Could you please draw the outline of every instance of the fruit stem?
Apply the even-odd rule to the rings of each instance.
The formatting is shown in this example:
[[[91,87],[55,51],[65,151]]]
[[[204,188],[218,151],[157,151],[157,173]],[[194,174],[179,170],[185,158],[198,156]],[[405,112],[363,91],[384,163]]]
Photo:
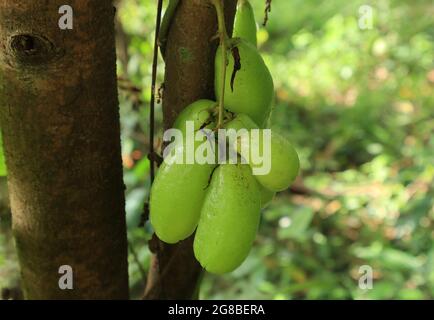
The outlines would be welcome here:
[[[222,82],[221,89],[221,93],[219,101],[219,110],[217,128],[221,128],[223,126],[224,110],[224,98],[225,92],[226,72],[228,60],[227,53],[228,43],[228,37],[226,29],[224,10],[223,0],[211,0],[211,1],[215,8],[217,13],[218,23],[218,33],[220,40],[220,48],[222,51],[222,76],[221,80]]]
[[[180,0],[170,0],[163,18],[160,29],[158,40],[163,59],[165,59],[165,52],[168,33],[174,16]]]

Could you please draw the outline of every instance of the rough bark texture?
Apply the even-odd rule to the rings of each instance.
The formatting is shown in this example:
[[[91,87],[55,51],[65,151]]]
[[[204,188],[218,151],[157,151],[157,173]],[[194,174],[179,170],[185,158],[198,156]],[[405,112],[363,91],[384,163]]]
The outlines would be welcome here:
[[[187,106],[196,100],[203,98],[215,99],[214,90],[214,58],[218,40],[211,40],[217,33],[217,20],[215,10],[208,1],[198,0],[181,0],[170,27],[165,54],[166,69],[165,76],[165,87],[163,104],[164,122],[166,128],[170,128],[179,113]],[[202,270],[195,258],[192,250],[193,236],[175,245],[168,245],[157,239],[151,242],[155,253],[151,262],[151,268],[148,278],[148,282],[145,294],[145,299],[193,299],[196,293],[198,283]],[[237,0],[224,0],[228,33],[231,33]]]
[[[114,10],[111,1],[79,0],[67,1],[74,11],[74,29],[63,31],[58,28],[59,7],[66,2],[62,0],[24,1],[0,0],[0,125],[3,134],[11,204],[13,215],[13,227],[20,263],[25,296],[30,299],[128,299],[127,248],[120,143],[119,116],[115,73]],[[73,290],[60,290],[58,284],[60,276],[58,272],[61,265],[70,265],[73,269]]]

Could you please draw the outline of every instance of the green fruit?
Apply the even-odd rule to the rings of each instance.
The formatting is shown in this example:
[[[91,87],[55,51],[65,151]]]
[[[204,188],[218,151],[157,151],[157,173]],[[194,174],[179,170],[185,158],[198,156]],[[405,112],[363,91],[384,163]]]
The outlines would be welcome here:
[[[264,129],[261,129],[257,138],[251,139],[249,144],[240,143],[243,140],[238,140],[238,150],[246,160],[247,158],[256,178],[260,183],[263,186],[269,190],[278,192],[287,189],[295,179],[299,170],[299,159],[296,151],[288,140],[279,134],[269,131],[270,135],[270,142],[268,148],[264,143]],[[268,161],[270,165],[269,172],[259,174],[254,170],[267,166],[263,164]],[[259,150],[259,153],[263,157],[263,161],[253,160],[254,155],[258,153],[253,150]],[[269,153],[267,157],[267,149]]]
[[[186,121],[194,121],[194,130],[197,131],[205,124],[210,120],[212,113],[212,109],[218,104],[214,101],[204,99],[198,100],[194,102],[185,108],[178,116],[172,128],[176,128],[182,131],[185,136],[186,130]]]
[[[254,46],[239,38],[232,39],[233,44],[238,48],[240,59],[241,69],[236,72],[232,91],[231,84],[232,73],[234,68],[234,58],[230,50],[228,52],[228,64],[225,81],[225,107],[229,110],[236,113],[243,113],[251,117],[254,122],[263,127],[270,113],[274,95],[274,87],[272,78],[270,73],[262,58]],[[220,100],[222,83],[222,52],[221,47],[217,51],[215,62],[215,89],[217,98]]]
[[[191,138],[195,139],[196,133],[202,129],[212,129],[215,125],[213,117],[213,111],[217,106],[217,102],[209,100],[202,99],[194,102],[188,106],[181,112],[173,125],[173,129],[180,129],[183,135],[184,142],[186,145],[191,142]],[[193,144],[195,152],[199,148],[206,139],[206,135],[203,134],[200,141],[193,140]],[[193,123],[194,136],[187,136],[187,121],[192,121]],[[212,148],[213,152],[215,152],[214,146]]]
[[[250,129],[259,128],[259,127],[250,117],[245,114],[239,113],[230,121],[225,125],[225,129],[234,129],[238,131],[239,130],[244,128],[245,129]]]
[[[230,129],[239,130],[244,128],[248,130],[253,129],[257,129],[258,125],[248,116],[244,114],[237,114],[234,119],[229,122],[225,125],[225,129]],[[261,196],[261,208],[266,208],[273,199],[276,193],[276,192],[267,189],[260,184]]]
[[[163,162],[158,171],[154,182],[151,189],[150,200],[150,221],[158,237],[163,241],[169,243],[175,243],[186,238],[192,234],[196,228],[209,181],[214,165],[188,164],[170,164]],[[174,149],[185,157],[185,149],[181,144]]]
[[[215,171],[205,199],[203,205],[199,223],[194,240],[194,249],[195,257],[208,272],[219,274],[230,272],[237,268],[246,258],[250,250],[256,235],[260,219],[260,193],[258,184],[251,174],[251,169],[246,165],[234,165],[226,164],[218,167]]]
[[[173,160],[178,156],[182,156],[183,160],[182,163],[177,163],[169,164],[167,157],[158,170],[156,177],[151,189],[150,202],[150,217],[151,223],[158,237],[163,241],[169,243],[175,243],[186,238],[192,234],[197,226],[203,201],[209,181],[214,165],[193,163],[188,165],[186,154],[187,148],[182,145],[181,140],[174,143],[174,148],[169,156]],[[195,132],[207,124],[210,120],[213,108],[217,103],[210,100],[198,100],[185,108],[179,115],[174,124],[174,128],[181,130],[184,137],[184,144],[186,141],[186,121],[193,121],[193,126]],[[194,142],[194,152],[202,142]]]
[[[233,33],[233,37],[238,37],[243,39],[247,41],[256,47],[257,45],[257,28],[255,19],[253,9],[249,1],[245,0],[238,1],[237,11],[235,17],[234,28]]]

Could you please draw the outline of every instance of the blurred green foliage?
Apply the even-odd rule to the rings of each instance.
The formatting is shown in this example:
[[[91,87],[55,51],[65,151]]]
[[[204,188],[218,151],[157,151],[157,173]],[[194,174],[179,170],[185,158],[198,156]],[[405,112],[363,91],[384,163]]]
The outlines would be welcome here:
[[[2,140],[1,131],[0,133],[0,177],[3,176],[5,176],[7,172],[6,170],[6,166],[4,156]]]
[[[202,283],[201,298],[218,299],[434,299],[434,134],[434,19],[434,3],[429,0],[328,1],[308,0],[274,0],[268,26],[259,28],[259,48],[274,77],[276,92],[276,103],[271,121],[272,127],[290,137],[300,154],[302,173],[291,192],[281,192],[263,214],[263,218],[254,248],[245,263],[233,273],[223,276],[206,275]],[[130,277],[132,296],[137,298],[141,296],[150,256],[147,246],[152,231],[148,223],[144,228],[140,226],[143,204],[149,195],[149,162],[146,157],[149,144],[149,110],[152,51],[156,2],[142,0],[122,0],[119,5],[118,19],[123,31],[118,30],[118,65],[123,154],[127,192],[127,218],[130,249]],[[365,291],[359,288],[360,269],[364,264],[373,268],[373,288]],[[364,29],[359,26],[361,5],[370,5],[373,11],[372,29]],[[263,18],[264,0],[251,0],[260,26]],[[161,138],[162,128],[161,105],[157,104],[157,136]],[[158,82],[162,83],[163,63],[160,59]],[[2,270],[2,253],[0,249],[0,270]]]

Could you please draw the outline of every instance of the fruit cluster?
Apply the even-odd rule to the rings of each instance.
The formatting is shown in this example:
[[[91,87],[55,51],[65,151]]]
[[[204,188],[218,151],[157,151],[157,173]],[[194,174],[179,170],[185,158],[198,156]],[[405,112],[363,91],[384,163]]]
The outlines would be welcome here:
[[[219,274],[232,271],[244,261],[248,254],[255,238],[259,225],[261,209],[269,203],[277,192],[288,188],[295,178],[299,169],[299,159],[292,145],[282,136],[272,131],[270,147],[271,167],[267,174],[253,175],[253,170],[257,164],[253,161],[246,163],[203,164],[171,163],[164,161],[158,171],[151,190],[150,203],[150,221],[158,237],[164,242],[175,243],[186,238],[196,232],[194,242],[195,257],[207,271]],[[257,129],[261,138],[269,117],[274,97],[273,81],[269,71],[256,48],[256,22],[249,1],[239,1],[234,28],[234,37],[227,40],[227,46],[218,48],[215,60],[215,91],[217,99],[224,102],[225,109],[222,123],[217,102],[209,100],[199,100],[186,107],[176,120],[173,127],[186,134],[188,121],[192,122],[195,132],[206,128],[211,130],[228,129],[251,131]],[[248,146],[246,150],[238,139],[233,145],[224,141],[240,156],[253,152]],[[185,140],[175,148],[174,153],[182,156],[186,155]],[[227,73],[223,72],[223,54],[227,54]],[[259,138],[256,145],[261,151],[264,141]],[[198,141],[193,141],[194,149],[200,148]],[[222,157],[217,148],[214,157]],[[221,49],[226,47],[227,52]]]

